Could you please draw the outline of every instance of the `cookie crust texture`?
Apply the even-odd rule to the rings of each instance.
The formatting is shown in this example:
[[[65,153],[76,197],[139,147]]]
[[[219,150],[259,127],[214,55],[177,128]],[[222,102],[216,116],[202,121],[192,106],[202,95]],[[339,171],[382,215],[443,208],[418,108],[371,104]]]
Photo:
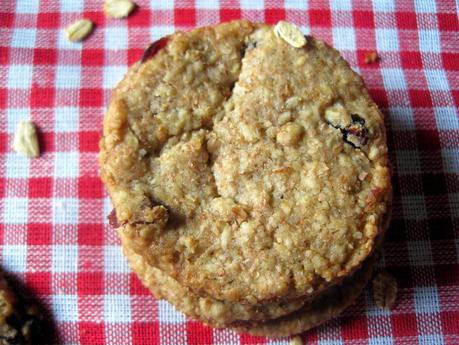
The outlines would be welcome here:
[[[311,297],[353,273],[372,253],[383,230],[382,222],[392,195],[383,115],[369,95],[362,80],[336,51],[322,41],[308,36],[304,47],[295,48],[275,35],[271,26],[243,21],[226,23],[173,34],[162,41],[162,48],[133,66],[114,90],[111,103],[105,117],[99,157],[102,178],[112,199],[121,231],[132,249],[151,265],[202,297],[254,306]]]

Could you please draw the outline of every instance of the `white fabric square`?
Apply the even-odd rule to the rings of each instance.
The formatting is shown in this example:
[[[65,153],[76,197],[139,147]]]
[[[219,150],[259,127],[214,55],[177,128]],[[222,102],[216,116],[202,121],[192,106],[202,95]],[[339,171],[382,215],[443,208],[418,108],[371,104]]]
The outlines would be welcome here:
[[[17,0],[16,5],[16,13],[20,13],[22,14],[26,13],[30,13],[34,14],[39,12],[39,1],[35,0]]]
[[[6,178],[29,178],[29,167],[30,159],[17,153],[6,153]]]
[[[2,269],[8,272],[21,273],[26,272],[27,256],[27,245],[2,245],[2,255],[3,259],[2,264]]]
[[[78,199],[68,198],[53,198],[52,201],[52,214],[53,224],[78,224],[78,216],[79,206]]]
[[[426,313],[439,313],[439,302],[438,295],[436,287],[429,286],[423,287],[416,287],[415,285],[414,290],[415,308],[417,313],[423,314]]]
[[[395,8],[394,0],[378,0],[373,2],[373,7],[374,11],[379,12],[392,12],[396,9]]]
[[[220,8],[219,3],[218,1],[210,0],[196,0],[195,3],[195,7],[198,9],[218,9]]]
[[[57,322],[78,322],[78,300],[77,295],[52,295],[52,314],[54,318]]]
[[[58,65],[56,69],[56,88],[63,89],[79,89],[80,87],[81,69],[81,65]]]
[[[109,224],[108,217],[112,210],[113,210],[113,206],[111,202],[110,198],[106,197],[105,199],[104,197],[103,210],[103,221],[105,224]]]
[[[10,65],[8,69],[8,88],[15,89],[28,89],[31,87],[33,70],[32,65]]]
[[[105,29],[104,41],[104,45],[105,49],[110,50],[126,50],[128,47],[128,32],[126,27],[109,27]]]
[[[55,119],[55,124],[54,128],[55,132],[63,133],[68,132],[78,132],[79,128],[79,108],[75,107],[59,107],[55,109],[54,115]]]
[[[186,320],[185,316],[181,313],[176,310],[173,306],[166,301],[162,300],[159,300],[158,303],[159,317],[159,321],[162,323],[177,324],[184,323]]]
[[[286,9],[290,9],[307,10],[308,8],[308,2],[303,0],[285,0],[284,3],[285,10]]]
[[[387,51],[399,51],[399,44],[397,32],[395,29],[383,28],[377,28],[376,31],[376,36],[377,50],[382,52]]]
[[[54,177],[69,178],[74,178],[79,176],[79,156],[78,152],[56,152],[54,159]]]
[[[104,268],[105,272],[116,273],[126,273],[130,272],[130,269],[119,245],[105,245],[104,248]]]
[[[450,90],[448,80],[447,78],[444,70],[437,70],[425,69],[425,73],[429,89],[432,90],[444,91],[448,91]]]
[[[420,344],[440,345],[442,345],[444,344],[444,340],[442,335],[440,334],[431,334],[427,335],[418,335],[419,343]],[[441,332],[440,328],[437,332]]]
[[[448,149],[442,149],[442,152],[443,164],[445,172],[455,174],[459,174],[459,149],[450,148]]]
[[[108,67],[104,67],[103,74],[103,86],[105,89],[109,89],[111,90],[123,77],[127,70],[127,66],[106,66]]]
[[[390,107],[388,110],[389,116],[390,114],[392,128],[395,130],[415,130],[414,117],[413,112],[411,108],[407,107]]]
[[[153,9],[171,10],[174,9],[174,0],[150,0],[150,8]]]
[[[421,52],[429,52],[440,53],[441,51],[441,47],[439,33],[437,30],[420,30],[418,31],[419,39],[419,48]]]
[[[403,70],[395,68],[382,68],[381,71],[385,88],[389,90],[406,90],[406,84],[404,75]]]
[[[352,1],[350,0],[330,0],[330,8],[333,10],[344,10],[348,11],[352,10]]]
[[[392,345],[393,343],[393,341],[391,337],[371,337],[369,340],[368,344],[371,345]]]
[[[84,7],[84,0],[60,0],[60,8],[61,12],[82,12]]]
[[[150,33],[151,41],[155,41],[161,38],[174,32],[175,30],[174,26],[168,25],[155,25],[157,26],[152,26],[150,29]]]
[[[104,321],[110,323],[124,323],[131,322],[131,304],[129,295],[104,295]]]
[[[422,266],[433,265],[432,250],[430,244],[427,240],[423,241],[415,241],[411,240],[407,241],[408,253],[410,264],[412,266]]]
[[[3,216],[3,222],[6,224],[26,224],[28,216],[28,198],[18,198],[10,197],[4,199]]]
[[[427,218],[427,214],[426,209],[424,197],[421,195],[406,195],[402,197],[402,206],[404,218],[410,220],[423,220]]]
[[[265,8],[264,5],[264,0],[241,0],[240,3],[241,9],[245,10],[248,9],[262,10]]]
[[[36,29],[22,28],[18,28],[14,29],[11,42],[11,46],[15,48],[34,48],[35,46],[36,33]]]
[[[435,107],[434,110],[437,125],[438,129],[443,130],[455,130],[459,129],[459,120],[456,114],[456,109],[453,107]]]
[[[416,0],[414,1],[415,5],[415,9],[417,13],[436,13],[436,6],[435,1],[425,0]]]
[[[334,27],[332,30],[334,47],[339,50],[350,50],[354,51],[356,47],[355,38],[355,32],[353,28],[339,27]]]
[[[78,272],[78,245],[61,245],[53,244],[52,247],[52,269],[53,273],[74,273]]]
[[[8,120],[7,129],[8,133],[14,134],[16,131],[18,124],[21,120],[26,120],[30,118],[30,108],[7,108],[7,122]]]

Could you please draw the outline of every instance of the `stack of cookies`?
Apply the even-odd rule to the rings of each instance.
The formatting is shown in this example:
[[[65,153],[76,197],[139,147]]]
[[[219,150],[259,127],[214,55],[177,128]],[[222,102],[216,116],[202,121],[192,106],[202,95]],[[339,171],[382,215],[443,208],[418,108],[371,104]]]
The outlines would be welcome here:
[[[157,298],[165,299],[186,315],[216,327],[227,327],[257,335],[284,336],[301,332],[330,319],[356,300],[371,275],[375,252],[388,225],[391,196],[390,176],[383,116],[369,95],[361,79],[340,56],[338,52],[320,40],[302,34],[294,24],[280,22],[274,27],[242,20],[173,34],[152,44],[116,87],[104,121],[104,134],[100,144],[101,175],[114,205],[111,222],[119,233],[124,251],[133,270]]]

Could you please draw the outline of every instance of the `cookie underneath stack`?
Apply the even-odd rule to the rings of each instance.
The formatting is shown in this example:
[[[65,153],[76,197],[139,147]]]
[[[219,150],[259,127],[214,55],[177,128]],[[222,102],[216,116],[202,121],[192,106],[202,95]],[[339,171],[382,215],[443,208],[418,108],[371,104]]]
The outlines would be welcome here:
[[[357,298],[371,275],[375,252],[388,225],[391,191],[383,116],[369,95],[361,79],[333,48],[312,37],[304,38],[295,26],[283,22],[274,27],[242,20],[171,35],[152,44],[116,87],[104,121],[104,135],[100,143],[101,175],[114,205],[113,224],[118,230],[124,251],[133,270],[156,297],[166,299],[187,315],[216,327],[229,327],[238,331],[269,336],[284,336],[304,331],[337,315]]]

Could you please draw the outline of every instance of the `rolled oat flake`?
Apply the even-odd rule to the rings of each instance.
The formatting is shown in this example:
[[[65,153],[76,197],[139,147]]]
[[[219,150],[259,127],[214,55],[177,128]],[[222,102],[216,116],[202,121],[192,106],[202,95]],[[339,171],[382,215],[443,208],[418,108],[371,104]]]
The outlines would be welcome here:
[[[279,21],[274,28],[274,33],[275,31],[276,36],[280,37],[288,43],[294,47],[297,48],[303,47],[306,43],[306,39],[302,32],[301,32],[300,28],[293,24],[286,21]]]
[[[23,120],[19,122],[17,127],[13,142],[13,149],[17,152],[27,157],[35,157],[39,156],[39,147],[37,135],[36,130],[34,125],[31,121],[27,120]]]
[[[135,8],[135,4],[133,1],[129,0],[106,0],[103,7],[105,15],[108,17],[119,19],[120,18],[124,18],[128,16],[133,10]]]
[[[67,39],[72,42],[82,41],[83,40],[92,32],[93,28],[93,24],[90,20],[86,19],[83,19],[76,21],[69,25],[65,30],[65,34]]]

